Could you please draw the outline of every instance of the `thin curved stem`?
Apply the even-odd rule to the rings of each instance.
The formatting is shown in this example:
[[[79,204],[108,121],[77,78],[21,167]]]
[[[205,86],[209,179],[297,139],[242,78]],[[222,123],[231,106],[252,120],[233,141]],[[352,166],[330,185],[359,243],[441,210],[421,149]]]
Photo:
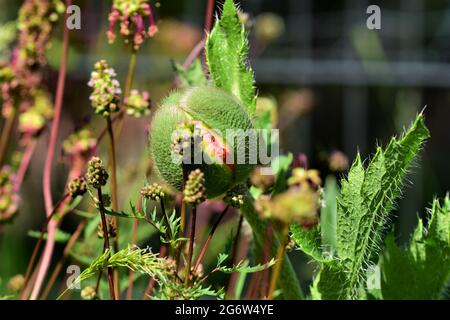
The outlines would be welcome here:
[[[226,206],[226,207],[222,212],[216,221],[211,230],[199,254],[196,260],[193,270],[193,274],[195,274],[199,266],[200,265],[205,254],[209,244],[214,234],[222,219],[223,219],[227,212],[230,206]]]
[[[55,152],[60,122],[64,92],[67,67],[69,43],[69,31],[67,26],[64,22],[63,47],[61,61],[58,78],[57,89],[56,93],[54,117],[50,137],[49,146],[47,150],[46,160],[44,165],[43,182],[43,188],[45,207],[47,217],[50,216],[53,209],[53,203],[51,191],[51,177],[53,161]],[[56,221],[51,220],[48,226],[47,241],[44,251],[42,263],[40,266],[36,280],[30,299],[35,300],[38,296],[50,263],[54,247],[54,239],[57,223]],[[72,1],[70,0],[65,0],[66,8],[70,6]],[[68,14],[66,11],[66,19],[68,18]]]
[[[24,283],[22,287],[20,295],[20,299],[25,299],[25,290],[29,283],[32,272],[33,267],[35,263],[37,257],[37,253],[38,253],[43,241],[44,237],[44,233],[46,229],[48,224],[60,207],[62,203],[66,200],[69,194],[65,194],[58,202],[55,207],[50,216],[46,218],[46,219],[41,228],[41,232],[38,240],[33,250],[30,260],[29,260],[25,276]]]
[[[25,175],[27,171],[33,155],[36,148],[37,142],[37,140],[33,138],[28,144],[26,147],[22,157],[20,163],[17,173],[15,177],[14,186],[14,192],[19,192],[21,188]]]
[[[80,236],[87,222],[84,218],[79,224],[74,232],[71,236],[66,245],[63,252],[63,255],[56,265],[54,270],[47,284],[41,297],[42,301],[43,300],[47,299],[60,273],[65,261],[69,255],[71,250]]]

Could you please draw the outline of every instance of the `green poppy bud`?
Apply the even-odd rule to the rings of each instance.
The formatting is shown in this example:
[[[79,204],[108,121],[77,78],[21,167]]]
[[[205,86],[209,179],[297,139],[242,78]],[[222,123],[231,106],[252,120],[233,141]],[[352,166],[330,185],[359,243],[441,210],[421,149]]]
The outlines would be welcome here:
[[[245,136],[253,127],[250,117],[241,104],[234,96],[220,89],[209,86],[191,88],[181,92],[174,92],[165,99],[155,113],[150,132],[150,155],[158,172],[167,183],[181,192],[183,184],[183,173],[182,164],[174,160],[174,154],[180,155],[180,146],[184,149],[186,143],[192,141],[194,149],[198,146],[201,156],[201,162],[194,158],[199,154],[194,151],[192,155],[194,159],[190,162],[186,162],[186,157],[183,157],[183,164],[187,173],[199,168],[204,173],[206,190],[208,198],[214,198],[223,194],[236,184],[245,181],[256,164],[249,160],[250,155],[256,151],[256,145],[248,143]],[[200,139],[199,144],[194,142]]]

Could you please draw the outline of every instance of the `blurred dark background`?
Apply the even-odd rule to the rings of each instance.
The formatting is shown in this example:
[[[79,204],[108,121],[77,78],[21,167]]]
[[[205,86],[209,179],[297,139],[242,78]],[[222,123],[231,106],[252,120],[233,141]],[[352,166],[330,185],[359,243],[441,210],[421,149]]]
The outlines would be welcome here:
[[[358,149],[366,157],[370,156],[378,145],[385,145],[393,134],[400,133],[426,105],[425,116],[432,136],[409,178],[412,186],[408,187],[399,203],[396,231],[399,241],[406,242],[417,221],[435,196],[443,197],[450,188],[450,131],[448,127],[450,118],[450,1],[438,0],[398,0],[390,1],[338,0],[334,1],[292,0],[243,0],[240,7],[247,14],[250,33],[251,59],[260,96],[274,98],[278,103],[283,152],[304,153],[308,156],[309,166],[327,173],[329,154],[340,149],[352,162]],[[96,123],[88,98],[90,91],[87,85],[93,63],[101,58],[107,59],[124,82],[130,51],[119,41],[109,46],[106,39],[107,19],[111,1],[76,0],[82,11],[82,29],[71,31],[70,58],[64,106],[61,140],[90,119]],[[161,0],[151,2],[158,20],[159,33],[140,49],[134,87],[150,91],[154,105],[169,92],[174,76],[171,60],[182,63],[202,35],[206,0]],[[34,156],[30,173],[25,184],[25,199],[34,199],[25,203],[15,226],[7,232],[15,245],[24,244],[31,250],[34,240],[27,239],[21,230],[38,229],[44,215],[41,187],[41,176],[47,139],[45,135],[40,143],[40,151]],[[146,138],[145,129],[149,120],[132,120],[134,125],[125,126],[119,153],[119,165],[129,168],[131,177],[145,153]],[[45,72],[45,82],[50,91],[54,93],[61,46],[61,24],[54,34],[52,46],[49,50],[49,66]],[[9,270],[8,265],[25,266],[29,256],[29,251],[18,254],[4,249],[12,244],[3,240],[0,246],[0,270]],[[15,20],[21,1],[0,0],[0,34],[4,30],[6,22]],[[369,30],[366,25],[367,6],[377,4],[381,10],[381,30]],[[64,187],[66,169],[60,165],[55,174],[54,191]],[[2,49],[2,60],[7,54],[7,50]]]

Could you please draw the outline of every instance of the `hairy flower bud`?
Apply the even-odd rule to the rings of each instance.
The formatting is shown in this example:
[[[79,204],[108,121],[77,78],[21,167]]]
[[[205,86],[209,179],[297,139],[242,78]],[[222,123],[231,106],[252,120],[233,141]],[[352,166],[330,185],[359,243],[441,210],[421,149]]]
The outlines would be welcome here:
[[[10,279],[8,283],[8,290],[13,293],[18,292],[20,291],[24,283],[25,279],[23,275],[21,274],[17,274],[19,275],[16,275],[11,278]]]
[[[187,204],[197,205],[206,200],[206,195],[205,182],[204,173],[197,169],[190,173],[183,191],[184,200]]]
[[[245,109],[235,97],[220,89],[214,87],[206,86],[187,89],[182,92],[175,92],[165,99],[156,112],[152,123],[149,137],[150,141],[150,154],[157,171],[173,188],[181,191],[183,184],[183,166],[186,172],[199,169],[205,174],[205,186],[208,191],[208,197],[213,198],[223,194],[237,184],[246,180],[255,165],[248,161],[250,153],[257,152],[245,140],[243,136],[248,130],[253,129],[253,125]],[[185,144],[189,145],[189,141],[193,143],[194,150],[199,145],[200,152],[193,152],[190,158],[183,154],[183,165],[173,157],[174,152],[189,150]],[[227,134],[235,134],[234,138],[227,139]],[[235,160],[240,158],[245,159],[244,163]],[[200,162],[195,157],[200,153]],[[199,144],[194,140],[200,139]]]
[[[93,151],[96,145],[97,141],[92,132],[88,129],[82,129],[70,135],[63,143],[63,149],[66,154],[71,155],[86,155]]]
[[[105,168],[101,159],[97,157],[92,157],[88,164],[88,169],[86,174],[86,178],[87,182],[95,188],[99,188],[105,185],[106,185],[109,176]]]

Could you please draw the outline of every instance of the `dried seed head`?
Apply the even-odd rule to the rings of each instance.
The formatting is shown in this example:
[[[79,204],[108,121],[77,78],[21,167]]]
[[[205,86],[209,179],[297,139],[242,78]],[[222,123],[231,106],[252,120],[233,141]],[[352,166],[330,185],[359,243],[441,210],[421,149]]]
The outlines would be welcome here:
[[[91,286],[87,286],[82,289],[80,294],[82,299],[85,300],[94,300],[97,296],[95,288]]]
[[[100,158],[96,157],[92,157],[88,164],[88,169],[86,174],[86,178],[87,182],[95,188],[99,188],[105,185],[106,185],[109,176]]]
[[[74,198],[78,196],[83,196],[87,191],[86,179],[83,177],[79,177],[81,178],[76,178],[69,183],[68,186],[69,193],[72,198]]]
[[[119,104],[120,100],[119,97],[122,93],[119,82],[116,78],[116,74],[113,68],[110,68],[105,60],[101,60],[94,64],[94,70],[91,74],[91,78],[88,83],[88,86],[92,87],[93,91],[90,96],[91,103],[96,113],[105,117],[109,117],[113,113],[119,111]]]
[[[183,191],[184,199],[185,202],[192,205],[197,205],[206,200],[206,193],[204,173],[199,170],[201,169],[197,169],[190,172],[188,179],[187,179],[185,187]]]
[[[159,201],[159,200],[164,198],[165,195],[163,189],[159,184],[155,183],[146,186],[141,189],[141,195],[146,198],[155,201]]]

